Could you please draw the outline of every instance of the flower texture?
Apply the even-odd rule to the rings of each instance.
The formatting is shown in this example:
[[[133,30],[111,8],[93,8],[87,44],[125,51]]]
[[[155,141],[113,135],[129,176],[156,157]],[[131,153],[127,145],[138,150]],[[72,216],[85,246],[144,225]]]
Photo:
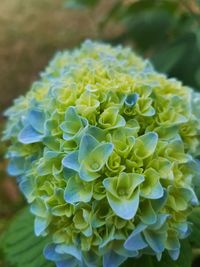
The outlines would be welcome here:
[[[94,266],[117,267],[129,257],[139,257],[144,254],[156,255],[158,261],[166,250],[174,261],[179,257],[180,240],[185,238],[191,232],[187,218],[193,207],[199,203],[194,189],[198,183],[199,164],[197,159],[200,153],[200,95],[174,79],[168,79],[165,75],[157,73],[149,62],[138,57],[130,49],[119,46],[113,48],[109,45],[87,41],[78,49],[58,53],[41,75],[40,81],[34,83],[26,96],[19,97],[11,108],[6,111],[8,122],[4,134],[4,140],[11,140],[7,155],[9,159],[8,172],[16,177],[20,188],[31,207],[31,211],[35,216],[35,235],[51,235],[53,241],[43,250],[46,258],[56,262],[57,267],[66,266]]]

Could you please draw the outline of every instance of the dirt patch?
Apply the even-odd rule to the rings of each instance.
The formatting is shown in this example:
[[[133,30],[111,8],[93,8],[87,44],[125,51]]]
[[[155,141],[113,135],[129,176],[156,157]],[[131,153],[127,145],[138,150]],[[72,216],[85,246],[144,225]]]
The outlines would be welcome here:
[[[102,38],[99,34],[97,25],[112,4],[112,1],[100,1],[100,6],[97,6],[92,12],[89,10],[71,10],[64,8],[64,1],[46,0],[1,0],[0,3],[0,88],[0,111],[9,106],[14,98],[28,90],[31,83],[38,77],[38,73],[43,69],[56,51],[76,46],[83,40],[87,38],[95,39]],[[114,26],[109,28],[107,34],[114,34],[116,30]]]

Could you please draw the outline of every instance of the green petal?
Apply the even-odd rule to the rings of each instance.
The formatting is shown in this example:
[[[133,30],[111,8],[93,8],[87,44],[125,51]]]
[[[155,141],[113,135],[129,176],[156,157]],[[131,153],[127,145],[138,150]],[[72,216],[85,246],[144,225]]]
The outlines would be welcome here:
[[[140,216],[141,220],[144,224],[149,225],[155,223],[157,218],[156,214],[153,209],[150,201],[144,201],[146,202],[142,202],[140,206],[141,213]]]
[[[177,234],[178,233],[174,230],[169,230],[167,234],[168,234],[165,246],[167,248],[165,249],[171,250],[175,250],[180,249],[180,244]]]
[[[69,107],[65,114],[65,120],[60,126],[60,128],[64,131],[63,138],[66,140],[70,140],[74,138],[78,137],[83,129],[87,127],[88,123],[86,119],[83,119],[79,116],[78,116],[74,107]]]
[[[104,111],[100,116],[99,121],[100,125],[104,128],[112,129],[125,126],[126,122],[124,118],[120,115],[118,113],[119,111],[117,107],[110,107],[105,110]]]
[[[158,199],[162,197],[164,193],[163,188],[160,183],[159,180],[160,176],[159,175],[154,169],[150,168],[148,168],[144,173],[145,180],[143,184],[142,183],[141,191],[140,195],[146,198],[153,199]]]
[[[156,170],[157,174],[158,172],[160,176],[162,178],[169,178],[167,179],[173,178],[172,165],[172,164],[168,159],[161,157],[157,157],[159,158],[154,159],[149,163],[148,167],[150,167]]]
[[[82,180],[88,182],[92,181],[96,179],[101,176],[101,174],[94,172],[89,171],[87,167],[87,165],[86,167],[83,163],[80,167],[79,175]]]
[[[116,190],[118,193],[125,191],[123,192],[127,192],[127,198],[131,198],[134,191],[144,180],[144,176],[136,173],[125,173],[123,172],[119,175],[116,186]]]
[[[113,145],[110,143],[103,143],[105,144],[100,144],[94,149],[91,152],[83,161],[84,164],[89,171],[94,172],[98,172],[104,165],[108,159],[108,158],[111,154],[113,150]]]
[[[87,134],[83,136],[80,143],[80,147],[78,156],[78,160],[80,163],[87,158],[87,157],[90,153],[99,143],[94,137],[88,134]]]
[[[137,102],[136,111],[137,109],[137,111],[140,115],[148,117],[151,116],[155,115],[155,109],[151,106],[152,104],[152,99],[150,98],[140,98]]]
[[[133,149],[136,156],[142,159],[144,159],[148,157],[153,154],[156,148],[156,147],[158,140],[158,136],[156,133],[152,132],[149,132],[141,136],[136,139],[136,142]]]

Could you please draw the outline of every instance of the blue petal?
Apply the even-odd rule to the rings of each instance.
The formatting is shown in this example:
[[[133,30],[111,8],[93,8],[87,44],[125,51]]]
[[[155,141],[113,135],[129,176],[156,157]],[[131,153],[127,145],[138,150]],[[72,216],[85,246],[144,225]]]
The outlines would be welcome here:
[[[27,125],[29,126],[25,126],[21,131],[18,136],[19,143],[20,142],[24,144],[29,144],[39,142],[43,139],[44,135],[43,135],[35,130],[31,125]]]
[[[109,250],[103,257],[103,267],[117,267],[126,260],[126,257],[121,256],[116,253],[112,250]]]
[[[168,250],[169,255],[172,259],[172,260],[176,261],[179,257],[180,253],[180,249],[175,249],[177,250]]]
[[[48,244],[44,249],[43,253],[45,258],[49,260],[55,261],[59,261],[66,258],[66,255],[63,255],[59,254],[55,251],[56,245],[54,244]]]
[[[149,199],[161,199],[159,198],[163,197],[164,193],[164,191],[162,186],[159,181],[152,189],[152,190],[148,196]]]
[[[167,200],[168,194],[167,190],[165,189],[163,189],[163,195],[162,197],[158,199],[152,200],[151,201],[152,206],[155,212],[157,212],[162,209],[162,208],[165,204]]]
[[[46,259],[56,262],[56,266],[62,267],[60,266],[67,267],[65,266],[73,267],[77,266],[77,262],[76,258],[73,257],[67,254],[60,254],[56,252],[56,249],[57,245],[53,244],[48,244],[44,249],[43,254]]]
[[[151,225],[151,229],[155,230],[159,230],[170,216],[169,214],[158,214],[157,217],[157,221],[155,222],[156,223]]]
[[[165,242],[167,238],[167,233],[165,232],[153,231],[147,230],[149,231],[144,231],[144,234],[145,238],[149,245],[156,253],[160,253],[164,251],[165,247]]]
[[[9,162],[7,169],[9,175],[13,176],[17,176],[23,174],[24,172],[24,158],[20,157],[13,157]]]
[[[148,246],[148,244],[146,243],[141,235],[141,233],[147,226],[143,224],[138,225],[135,229],[125,242],[124,245],[124,247],[128,250],[136,251],[144,248]]]
[[[80,166],[78,160],[78,151],[77,151],[70,153],[70,154],[63,158],[62,163],[64,167],[71,169],[75,171],[79,172]]]
[[[22,180],[19,185],[19,187],[21,191],[25,196],[27,199],[28,203],[30,203],[34,200],[35,196],[33,194],[33,188],[34,188],[31,180],[29,179],[27,180]]]
[[[76,259],[75,258],[71,258],[69,259],[65,259],[67,260],[60,261],[56,263],[56,267],[77,267],[78,266],[77,263],[78,263]]]
[[[115,213],[117,215],[121,218],[127,220],[132,219],[135,215],[137,211],[139,203],[139,191],[137,191],[131,199],[119,199],[112,195],[111,193],[107,192],[107,198],[109,203],[111,207]],[[104,185],[105,187],[105,183],[104,181]]]
[[[81,261],[81,252],[78,248],[73,245],[68,245],[62,244],[64,245],[57,245],[55,251],[60,254],[67,254],[74,257],[78,260]]]
[[[45,116],[46,115],[42,112],[38,110],[31,110],[28,115],[27,119],[30,124],[36,131],[40,133],[44,133]]]
[[[137,93],[133,93],[133,94],[127,96],[125,100],[125,102],[126,106],[131,107],[132,107],[136,104],[138,97],[139,97]]]
[[[68,182],[64,192],[64,198],[67,203],[69,203],[73,204],[79,202],[84,202],[86,203],[90,201],[92,197],[93,192],[93,188],[91,184],[92,183],[87,183],[87,185],[85,185],[83,181],[81,181],[79,177],[71,177]]]
[[[134,236],[133,235],[130,239],[130,237],[125,241],[124,245],[126,249],[130,250],[135,251],[143,249],[149,245],[146,243],[141,235],[142,234],[138,234]]]
[[[34,228],[35,234],[36,236],[40,236],[44,231],[47,227],[49,223],[47,219],[45,218],[40,217],[36,217],[34,221]]]
[[[81,140],[80,145],[79,153],[78,158],[79,162],[81,163],[87,156],[99,143],[93,136],[86,134],[88,135],[84,135]]]
[[[46,217],[47,211],[45,205],[45,204],[42,199],[38,197],[39,198],[36,198],[34,202],[32,202],[30,210],[31,212],[32,213],[37,216],[44,218]]]
[[[116,249],[114,249],[117,253],[118,254],[123,256],[127,258],[132,257],[137,257],[139,253],[137,252],[139,251],[134,251],[128,250],[124,247],[120,245],[120,247]]]

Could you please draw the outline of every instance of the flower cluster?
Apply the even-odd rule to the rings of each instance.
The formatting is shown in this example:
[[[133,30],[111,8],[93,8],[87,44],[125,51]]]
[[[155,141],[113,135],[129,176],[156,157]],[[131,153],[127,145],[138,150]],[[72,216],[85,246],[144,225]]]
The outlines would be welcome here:
[[[35,235],[52,235],[52,243],[46,247],[44,253],[47,258],[56,262],[57,266],[102,266],[107,267],[118,266],[129,257],[139,257],[144,254],[156,255],[159,260],[166,249],[173,260],[179,257],[180,241],[191,232],[186,218],[194,205],[199,204],[195,192],[195,185],[198,181],[199,164],[196,159],[200,153],[200,95],[174,79],[167,79],[165,75],[157,73],[148,61],[142,60],[129,49],[86,41],[82,45],[80,49],[58,53],[41,75],[40,81],[34,83],[26,96],[18,98],[6,114],[9,120],[3,137],[11,143],[8,152],[9,163],[8,170],[10,174],[16,176],[21,189],[31,206],[31,211],[35,216]]]

